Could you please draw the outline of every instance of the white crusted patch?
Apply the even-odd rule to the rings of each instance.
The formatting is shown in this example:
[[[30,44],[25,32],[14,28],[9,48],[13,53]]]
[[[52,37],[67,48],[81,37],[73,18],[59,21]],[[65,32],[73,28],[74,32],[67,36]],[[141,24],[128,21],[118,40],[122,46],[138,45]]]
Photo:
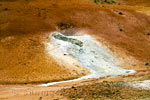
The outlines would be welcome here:
[[[150,80],[143,80],[145,81],[140,81],[130,82],[129,81],[127,85],[132,87],[139,88],[147,90],[150,90]]]
[[[86,68],[90,70],[91,74],[92,75],[85,76],[78,79],[95,78],[96,78],[108,76],[126,75],[135,73],[135,71],[133,70],[127,70],[122,68],[117,65],[115,58],[114,58],[109,50],[101,45],[97,40],[92,37],[88,35],[78,36],[65,36],[58,32],[53,32],[53,33],[50,37],[50,41],[51,42],[47,43],[47,49],[48,53],[52,56],[61,64],[66,64],[77,63],[77,64],[85,67]],[[70,43],[71,38],[72,39],[80,43],[84,43],[82,45],[77,43],[77,44],[71,41]],[[64,40],[59,38],[60,37],[56,38],[55,36],[59,36],[64,38]],[[76,80],[78,80],[77,78]],[[69,40],[66,40],[67,39]]]

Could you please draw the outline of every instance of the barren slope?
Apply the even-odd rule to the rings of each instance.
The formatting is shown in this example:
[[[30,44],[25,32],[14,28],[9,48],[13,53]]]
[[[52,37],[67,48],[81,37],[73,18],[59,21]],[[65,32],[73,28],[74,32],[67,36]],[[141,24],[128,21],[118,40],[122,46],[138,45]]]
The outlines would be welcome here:
[[[72,24],[78,29],[85,31],[91,35],[92,35],[109,47],[114,53],[118,53],[118,57],[127,61],[129,66],[122,65],[123,67],[130,68],[138,69],[139,68],[144,70],[148,67],[144,65],[150,62],[150,37],[148,34],[150,31],[150,18],[148,15],[138,12],[131,8],[125,5],[117,5],[97,4],[83,0],[84,1],[78,0],[43,0],[30,1],[18,0],[14,0],[10,2],[10,0],[4,1],[5,0],[0,0],[0,77],[0,83],[17,83],[40,82],[44,82],[60,80],[69,79],[79,77],[88,73],[84,71],[78,72],[69,70],[64,67],[57,64],[53,59],[46,56],[44,44],[43,42],[47,41],[48,36],[51,32],[56,30],[56,26],[60,23]],[[122,11],[122,14],[118,13]]]

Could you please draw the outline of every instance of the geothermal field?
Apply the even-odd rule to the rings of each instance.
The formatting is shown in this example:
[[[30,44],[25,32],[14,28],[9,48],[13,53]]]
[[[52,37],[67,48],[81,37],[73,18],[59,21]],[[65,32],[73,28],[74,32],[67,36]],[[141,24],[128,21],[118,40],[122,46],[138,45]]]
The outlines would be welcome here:
[[[0,0],[0,100],[150,100],[150,0]]]

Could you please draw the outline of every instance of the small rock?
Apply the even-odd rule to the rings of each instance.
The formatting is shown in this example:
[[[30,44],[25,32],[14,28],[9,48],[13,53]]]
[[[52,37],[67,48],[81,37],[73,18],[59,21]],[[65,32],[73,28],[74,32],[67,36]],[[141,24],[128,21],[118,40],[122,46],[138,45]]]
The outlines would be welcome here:
[[[72,87],[74,90],[75,92],[77,90],[73,85]]]
[[[130,73],[130,71],[126,71],[126,73]]]
[[[42,97],[40,97],[39,100],[42,100]]]
[[[4,8],[5,11],[10,10],[8,8]]]
[[[75,88],[73,85],[72,88]]]
[[[40,11],[37,16],[40,17],[41,15]]]
[[[150,34],[150,32],[147,32],[149,33],[145,34],[149,36]]]
[[[73,24],[62,23],[58,23],[60,24],[57,24],[58,29],[63,30],[71,28],[74,28],[76,26]]]
[[[23,83],[26,85],[27,85],[27,83]]]
[[[150,63],[145,63],[145,66],[150,66]]]
[[[24,65],[27,65],[25,62]]]
[[[65,41],[70,42],[73,44],[77,45],[81,47],[83,46],[83,42],[80,41],[76,39],[70,38],[67,37],[60,34],[54,34],[53,36],[57,39]]]
[[[123,15],[123,13],[121,12],[117,13],[120,15]]]

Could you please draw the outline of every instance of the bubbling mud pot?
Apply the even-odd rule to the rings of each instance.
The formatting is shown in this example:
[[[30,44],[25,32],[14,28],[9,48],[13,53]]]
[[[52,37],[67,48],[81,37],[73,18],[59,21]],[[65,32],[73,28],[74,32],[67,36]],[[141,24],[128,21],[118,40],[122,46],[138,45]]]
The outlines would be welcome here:
[[[92,78],[96,78],[110,76],[116,76],[133,74],[136,72],[133,70],[127,70],[120,67],[117,63],[117,61],[113,55],[108,49],[104,47],[94,38],[89,35],[77,36],[66,36],[62,34],[59,32],[53,32],[50,36],[50,42],[46,44],[46,50],[50,56],[51,56],[57,60],[59,64],[67,63],[73,63],[77,62],[79,63],[90,71],[90,75],[84,76],[80,78],[72,80],[56,82],[40,85],[43,86],[47,86],[65,82],[76,81],[84,79]]]

